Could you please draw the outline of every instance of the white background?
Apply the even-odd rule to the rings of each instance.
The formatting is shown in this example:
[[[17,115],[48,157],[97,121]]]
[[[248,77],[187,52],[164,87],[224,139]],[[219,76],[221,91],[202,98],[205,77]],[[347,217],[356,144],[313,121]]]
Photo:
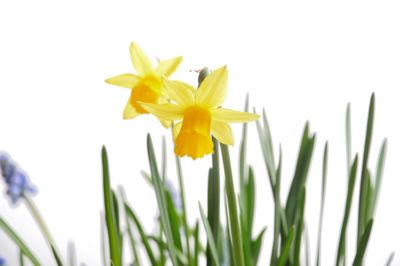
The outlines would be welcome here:
[[[211,1],[44,1],[0,0],[0,149],[9,152],[29,174],[33,182],[39,189],[39,194],[34,198],[64,254],[68,241],[75,240],[80,260],[90,265],[100,265],[99,221],[102,203],[100,150],[103,143],[108,147],[113,185],[121,184],[125,187],[131,204],[140,215],[148,231],[152,231],[156,208],[154,194],[138,172],[148,169],[145,142],[146,133],[151,132],[158,150],[162,134],[167,136],[170,162],[168,175],[176,182],[169,132],[164,130],[154,118],[147,116],[127,121],[122,120],[122,111],[129,94],[128,90],[104,84],[104,79],[119,74],[133,72],[128,49],[130,42],[136,41],[155,62],[155,56],[164,59],[179,55],[185,56],[182,65],[173,77],[196,85],[196,74],[189,71],[207,66],[213,68],[228,64],[230,86],[224,107],[242,109],[246,93],[250,92],[251,104],[259,110],[265,107],[269,117],[276,148],[281,142],[283,150],[283,184],[282,199],[285,200],[304,123],[309,119],[312,131],[317,132],[317,143],[309,179],[306,212],[314,260],[320,194],[322,149],[326,139],[330,142],[329,167],[323,235],[322,265],[332,265],[336,254],[340,226],[342,219],[347,180],[345,163],[344,122],[346,104],[351,101],[353,113],[353,151],[362,152],[367,111],[370,94],[376,92],[376,119],[370,164],[374,173],[378,149],[383,138],[389,137],[388,157],[374,226],[365,265],[383,265],[391,251],[397,252],[393,265],[400,265],[398,242],[400,236],[398,204],[400,199],[399,188],[400,129],[398,125],[400,76],[400,5],[394,1],[349,1],[243,2],[234,4]],[[265,265],[270,253],[273,228],[273,212],[272,197],[261,156],[254,124],[250,125],[249,160],[256,168],[257,197],[256,230],[268,226],[260,265]],[[45,265],[55,264],[43,239],[23,204],[13,209],[3,196],[0,200],[0,215],[9,221],[26,240]],[[206,173],[211,159],[207,157],[201,160],[183,159],[190,220],[192,224],[198,215],[197,200],[206,205]],[[15,266],[17,255],[15,245],[0,231],[0,254]],[[349,253],[353,259],[357,198],[355,194],[349,234]],[[234,126],[236,142],[240,139],[240,126]],[[237,144],[232,151],[232,157],[237,160]]]

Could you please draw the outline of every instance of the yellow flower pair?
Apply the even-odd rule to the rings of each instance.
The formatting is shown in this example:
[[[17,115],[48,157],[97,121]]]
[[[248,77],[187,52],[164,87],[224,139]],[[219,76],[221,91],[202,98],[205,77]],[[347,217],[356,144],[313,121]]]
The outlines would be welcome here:
[[[107,83],[124,87],[131,89],[131,96],[124,110],[123,118],[134,118],[141,114],[150,113],[156,116],[167,129],[175,121],[180,121],[173,126],[175,145],[175,153],[182,157],[186,155],[195,159],[214,152],[211,134],[222,143],[232,145],[234,141],[232,131],[228,123],[255,121],[260,117],[255,114],[220,108],[225,98],[227,89],[228,73],[226,66],[219,68],[208,75],[203,81],[197,90],[192,86],[180,81],[172,81],[167,79],[178,67],[183,58],[179,57],[159,62],[158,66],[154,69],[148,58],[138,46],[133,43],[130,48],[132,63],[138,74],[124,74],[106,80]]]

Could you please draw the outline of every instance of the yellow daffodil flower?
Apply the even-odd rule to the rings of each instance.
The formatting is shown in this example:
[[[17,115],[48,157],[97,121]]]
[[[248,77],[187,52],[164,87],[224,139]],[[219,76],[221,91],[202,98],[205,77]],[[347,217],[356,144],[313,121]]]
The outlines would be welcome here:
[[[256,120],[260,117],[256,114],[220,108],[225,98],[227,88],[228,72],[226,66],[214,71],[205,78],[197,90],[191,86],[182,82],[163,79],[165,90],[170,99],[176,102],[176,104],[170,103],[156,104],[140,102],[140,104],[145,110],[161,119],[171,121],[182,120],[174,126],[173,130],[175,142],[175,152],[178,156],[182,157],[186,155],[195,159],[211,153],[213,153],[213,143],[211,138],[211,134],[222,143],[229,145],[233,145],[234,140],[231,128],[228,123],[245,122]]]
[[[131,89],[131,94],[123,112],[123,119],[131,119],[136,117],[141,114],[149,113],[139,105],[138,102],[152,103],[155,104],[168,102],[168,99],[165,97],[163,85],[161,79],[163,77],[167,78],[174,73],[177,68],[182,61],[182,57],[177,57],[159,62],[156,68],[153,67],[149,59],[139,46],[134,43],[130,44],[130,53],[133,66],[136,70],[138,74],[124,74],[113,77],[106,80],[107,83]],[[162,120],[160,120],[164,126],[169,127],[170,122]]]

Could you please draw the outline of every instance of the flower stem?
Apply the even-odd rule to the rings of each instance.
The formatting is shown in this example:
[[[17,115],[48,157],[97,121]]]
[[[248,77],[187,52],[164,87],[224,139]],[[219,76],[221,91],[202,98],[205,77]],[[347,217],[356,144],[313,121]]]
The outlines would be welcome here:
[[[187,220],[187,213],[185,195],[184,184],[182,171],[180,159],[177,155],[175,155],[176,167],[178,178],[179,188],[182,206],[182,216],[184,226],[185,236],[187,251],[188,265],[192,265],[191,253],[189,235],[190,232]],[[173,135],[172,133],[172,137],[173,139]],[[173,128],[173,124],[172,127],[170,128]]]
[[[234,258],[234,262],[235,266],[244,266],[244,257],[242,239],[240,226],[239,221],[238,212],[238,208],[236,200],[236,196],[234,188],[233,178],[228,147],[227,145],[220,143],[225,175],[225,189],[228,206],[229,225],[231,229],[232,251]]]
[[[57,256],[59,260],[61,258],[60,253],[52,236],[49,231],[47,226],[36,205],[32,200],[31,198],[23,194],[23,198],[27,208],[28,208],[35,220],[41,231],[43,235],[47,241],[51,250],[52,250],[53,255]]]

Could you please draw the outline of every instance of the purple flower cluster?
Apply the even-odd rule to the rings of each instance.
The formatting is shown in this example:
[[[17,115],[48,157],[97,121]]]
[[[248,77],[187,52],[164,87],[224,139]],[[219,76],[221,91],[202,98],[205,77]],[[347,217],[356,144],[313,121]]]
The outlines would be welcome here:
[[[10,199],[12,204],[16,204],[23,195],[29,193],[31,194],[36,192],[35,187],[30,184],[27,174],[21,169],[18,166],[11,158],[8,154],[4,153],[0,153],[0,171],[1,175],[5,181],[7,188],[6,192]]]

